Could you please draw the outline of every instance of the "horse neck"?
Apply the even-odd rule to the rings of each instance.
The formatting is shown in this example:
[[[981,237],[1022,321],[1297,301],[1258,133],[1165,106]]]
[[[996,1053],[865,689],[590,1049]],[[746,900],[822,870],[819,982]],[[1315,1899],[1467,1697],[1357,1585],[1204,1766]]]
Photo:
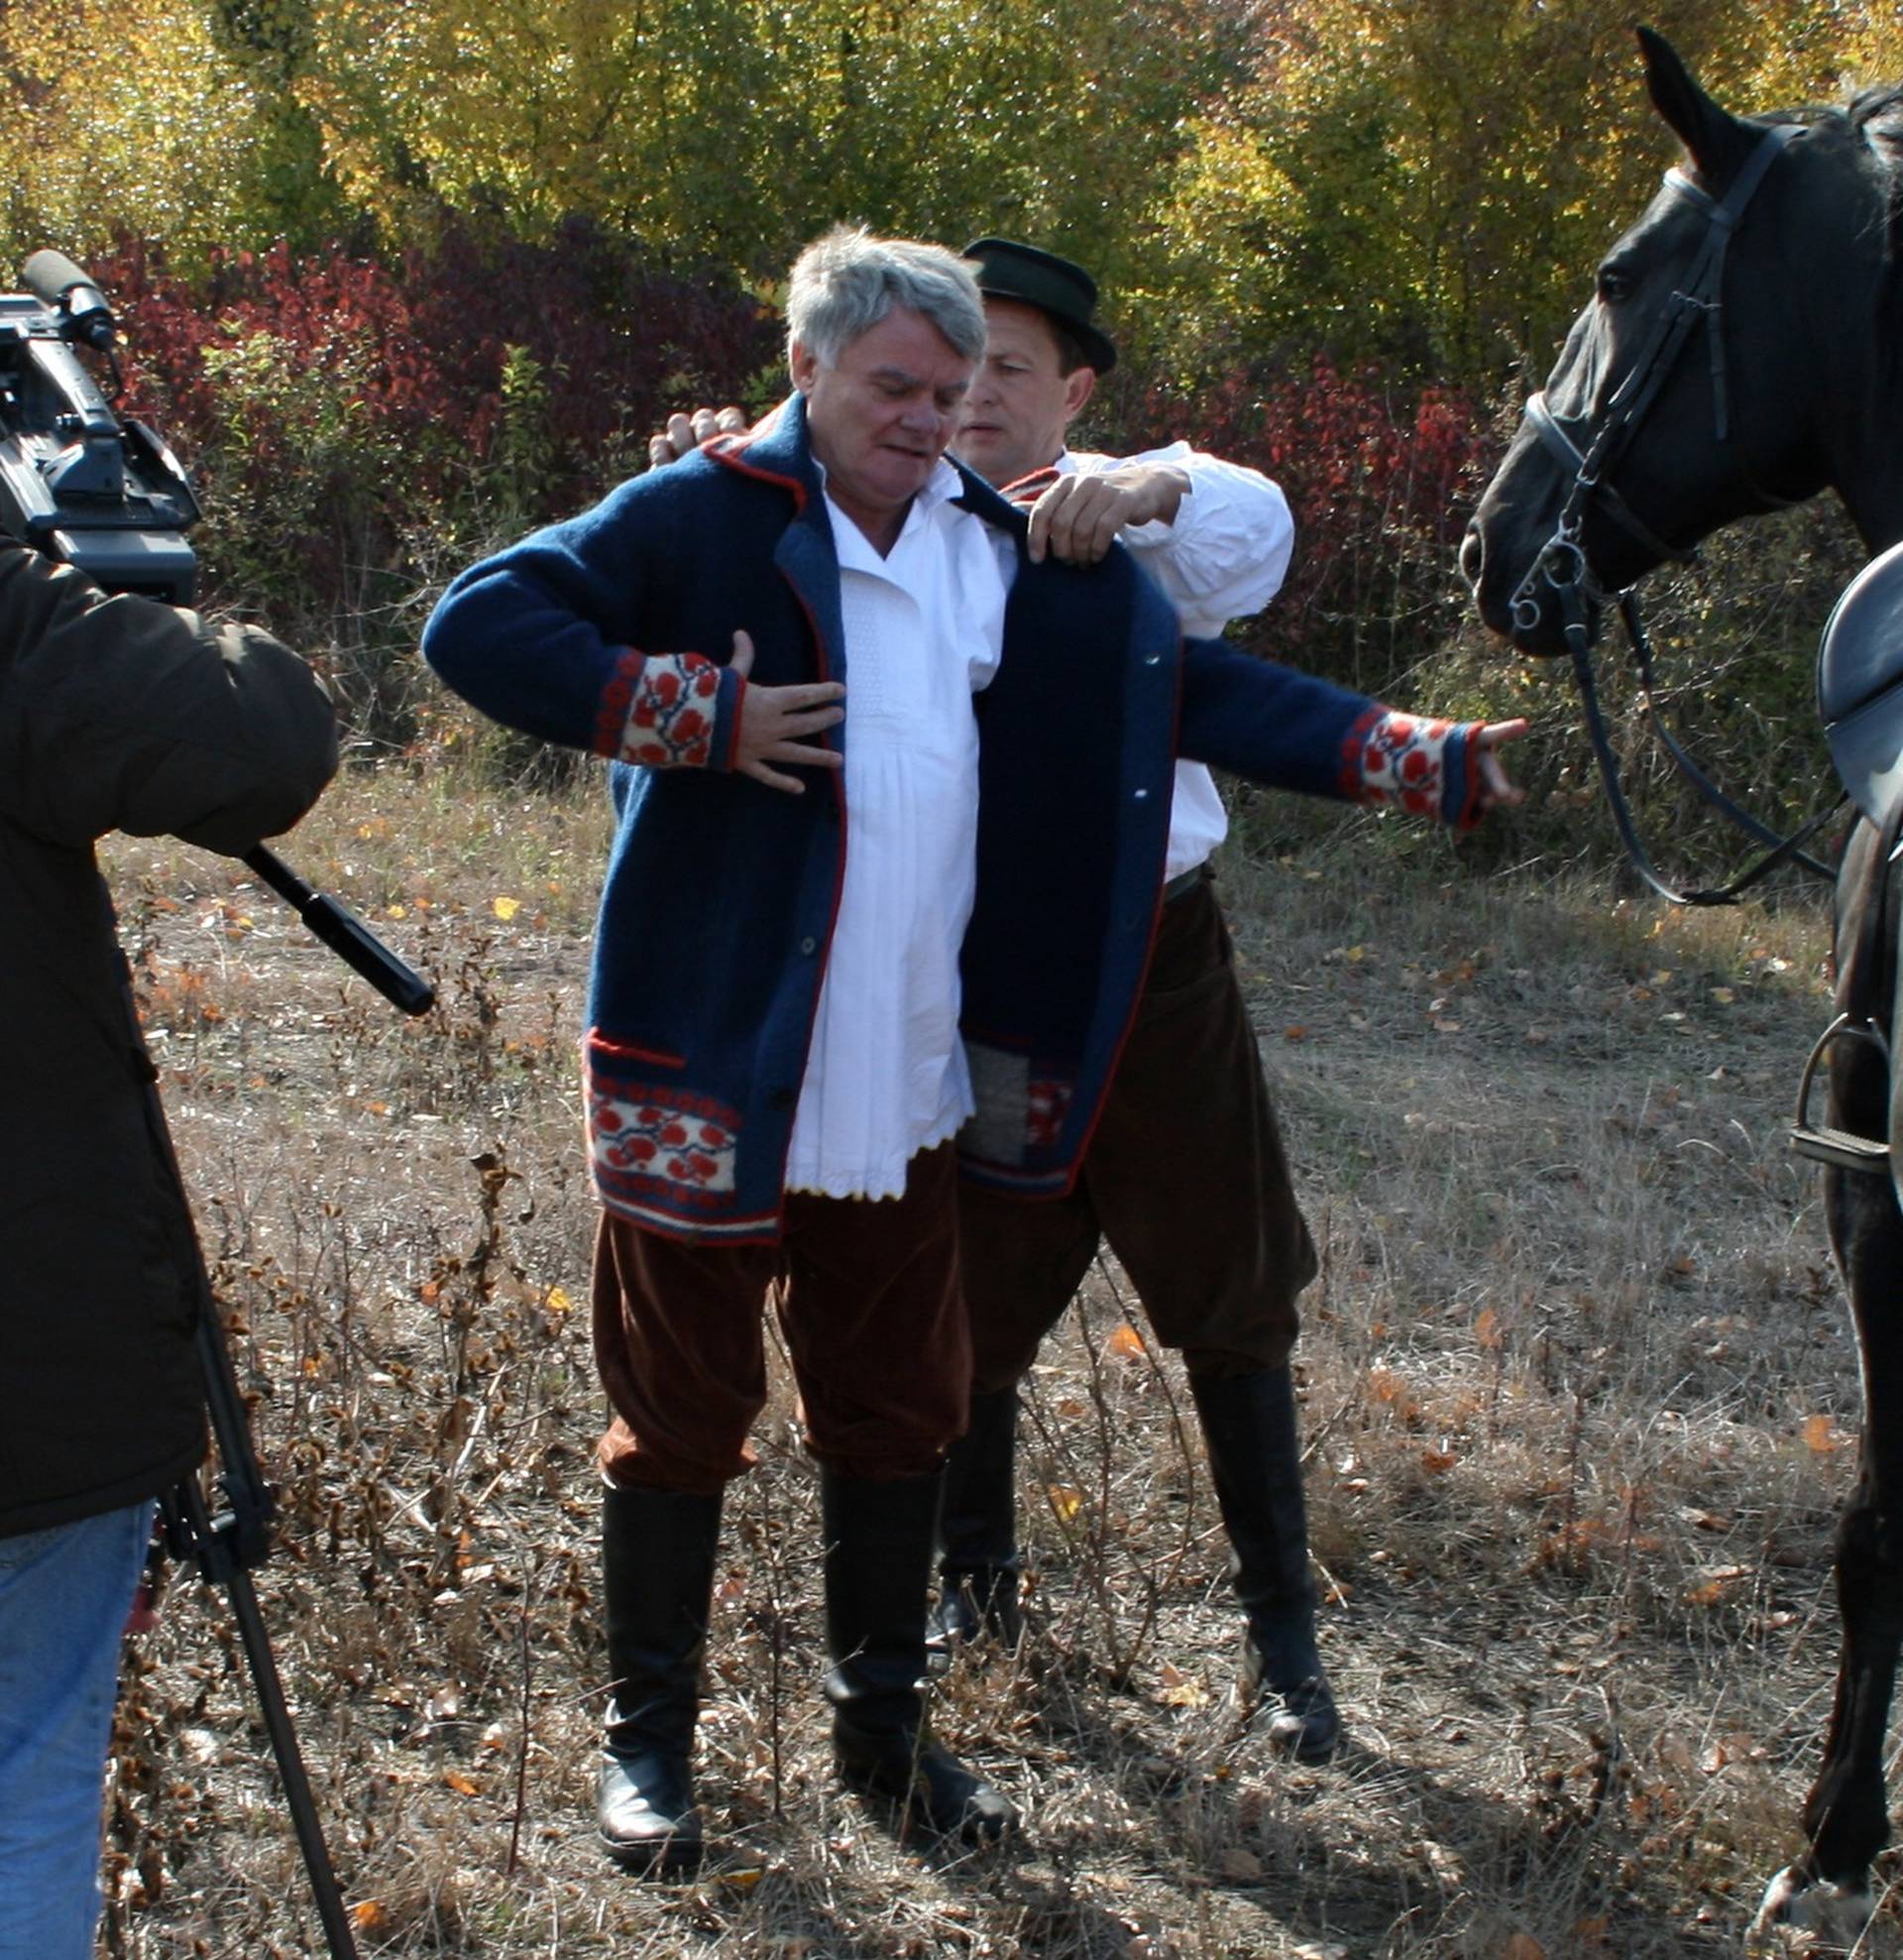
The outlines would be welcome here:
[[[1822,380],[1832,404],[1822,420],[1830,482],[1872,555],[1903,539],[1903,347],[1897,343],[1897,324],[1903,313],[1899,269],[1887,253],[1873,252],[1871,241],[1882,237],[1887,221],[1886,197],[1859,205],[1851,232],[1843,242],[1840,277],[1822,282],[1810,294],[1811,371]]]
[[[1844,506],[1872,556],[1903,539],[1903,387],[1892,385],[1883,414],[1872,416],[1866,428],[1858,432],[1853,453],[1833,477]]]

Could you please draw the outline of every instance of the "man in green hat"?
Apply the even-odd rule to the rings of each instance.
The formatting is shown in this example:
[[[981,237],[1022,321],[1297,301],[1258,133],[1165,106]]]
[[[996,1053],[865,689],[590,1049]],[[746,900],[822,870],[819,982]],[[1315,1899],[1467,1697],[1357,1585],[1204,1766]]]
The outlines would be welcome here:
[[[1106,1238],[1127,1271],[1161,1342],[1183,1353],[1247,1620],[1244,1691],[1266,1707],[1270,1740],[1303,1759],[1328,1755],[1340,1740],[1340,1720],[1317,1650],[1289,1353],[1297,1331],[1296,1299],[1317,1265],[1294,1193],[1209,867],[1227,819],[1208,769],[1178,760],[1166,865],[1166,897],[1145,992],[1075,1187],[1067,1196],[1025,1203],[969,1183],[960,1188],[961,1254],[975,1357],[971,1426],[950,1454],[942,1519],[942,1594],[933,1629],[935,1659],[985,1627],[1011,1640],[1019,1633],[1014,1452],[1019,1384]],[[954,448],[962,460],[1018,502],[1031,502],[1031,553],[1092,563],[1120,538],[1175,605],[1186,633],[1213,636],[1266,604],[1283,582],[1293,538],[1286,499],[1267,477],[1177,444],[1125,459],[1069,450],[1066,435],[1117,352],[1095,321],[1096,285],[1079,265],[1035,247],[992,236],[965,248],[986,304],[987,348]]]

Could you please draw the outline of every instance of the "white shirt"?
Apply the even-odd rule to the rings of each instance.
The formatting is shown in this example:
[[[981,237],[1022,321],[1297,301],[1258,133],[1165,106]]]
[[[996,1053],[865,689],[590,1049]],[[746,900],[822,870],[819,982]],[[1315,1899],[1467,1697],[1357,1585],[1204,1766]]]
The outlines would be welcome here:
[[[902,1194],[911,1157],[952,1136],[974,1107],[959,1032],[959,951],[974,901],[978,741],[971,696],[993,678],[1000,658],[1011,538],[950,502],[961,489],[955,472],[944,462],[913,501],[898,540],[883,559],[851,519],[826,500],[839,561],[845,659],[844,874],[789,1153],[786,1187],[836,1198],[884,1199]]]
[[[1119,537],[1175,607],[1186,634],[1218,637],[1230,621],[1257,613],[1280,590],[1294,541],[1292,520],[1281,488],[1259,472],[1195,451],[1184,441],[1126,457],[1064,451],[1054,464],[1059,473],[1098,474],[1129,464],[1167,464],[1182,469],[1191,483],[1172,524],[1160,520],[1124,527]],[[1171,879],[1205,862],[1227,834],[1227,816],[1209,770],[1199,762],[1177,761],[1164,876]]]

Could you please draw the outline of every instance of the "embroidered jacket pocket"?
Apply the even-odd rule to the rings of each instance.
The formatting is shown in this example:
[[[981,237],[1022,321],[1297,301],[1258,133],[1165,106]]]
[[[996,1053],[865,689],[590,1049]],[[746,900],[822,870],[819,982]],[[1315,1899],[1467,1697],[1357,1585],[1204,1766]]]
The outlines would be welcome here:
[[[687,1089],[677,1080],[656,1079],[657,1068],[673,1072],[685,1068],[685,1058],[591,1033],[585,1052],[585,1091],[588,1146],[595,1182],[605,1201],[619,1210],[664,1195],[670,1208],[718,1208],[734,1188],[739,1113],[728,1105]]]

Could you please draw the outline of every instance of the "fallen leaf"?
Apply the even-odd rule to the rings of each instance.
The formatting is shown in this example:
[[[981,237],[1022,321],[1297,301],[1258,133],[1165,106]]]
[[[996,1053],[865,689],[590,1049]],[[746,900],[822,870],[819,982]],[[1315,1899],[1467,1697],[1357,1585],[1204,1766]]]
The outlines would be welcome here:
[[[1165,1662],[1160,1669],[1159,1676],[1164,1688],[1160,1699],[1166,1706],[1192,1707],[1204,1705],[1208,1699],[1207,1691],[1199,1680],[1169,1662]]]

